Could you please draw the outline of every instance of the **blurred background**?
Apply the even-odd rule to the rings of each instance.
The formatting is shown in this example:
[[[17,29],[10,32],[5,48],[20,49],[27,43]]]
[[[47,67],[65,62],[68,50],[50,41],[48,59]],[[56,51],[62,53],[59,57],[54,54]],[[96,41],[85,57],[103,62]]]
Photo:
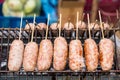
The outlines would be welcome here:
[[[119,12],[120,8],[120,0],[0,0],[0,20],[1,22],[0,27],[5,27],[3,28],[10,27],[19,27],[21,13],[23,12],[24,16],[23,23],[23,27],[24,27],[26,23],[25,20],[29,20],[27,21],[32,22],[33,17],[34,13],[37,15],[36,20],[37,23],[43,22],[46,23],[47,18],[47,14],[49,13],[51,18],[50,20],[50,24],[57,21],[58,19],[58,14],[61,13],[62,13],[63,17],[63,23],[67,21],[69,17],[71,19],[74,24],[75,20],[76,11],[80,11],[81,15],[83,13],[88,13],[90,14],[91,22],[94,22],[97,18],[98,20],[98,10],[101,10],[102,16],[102,18],[104,22],[115,23],[118,16],[115,14],[117,14],[116,12],[120,13]],[[84,21],[86,21],[86,14],[84,17]]]

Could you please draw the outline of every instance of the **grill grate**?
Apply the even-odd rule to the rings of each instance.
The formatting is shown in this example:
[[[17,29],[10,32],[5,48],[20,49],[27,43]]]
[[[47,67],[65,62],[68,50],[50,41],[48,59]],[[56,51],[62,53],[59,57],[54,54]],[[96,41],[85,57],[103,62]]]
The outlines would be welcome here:
[[[58,80],[60,76],[60,79],[63,80],[97,80],[113,80],[108,78],[111,77],[115,75],[119,75],[120,73],[120,68],[118,66],[118,62],[117,55],[116,51],[117,51],[116,41],[115,32],[120,30],[120,28],[115,28],[107,30],[104,30],[105,36],[106,38],[110,38],[112,35],[114,36],[115,48],[114,64],[112,70],[106,72],[101,70],[101,69],[99,65],[97,69],[95,72],[90,72],[85,70],[76,72],[70,71],[67,64],[65,71],[54,71],[52,67],[47,71],[41,72],[36,70],[32,72],[25,72],[21,66],[21,68],[20,70],[16,72],[12,72],[8,70],[7,66],[9,50],[11,44],[14,39],[18,39],[19,35],[19,29],[17,28],[0,28],[0,80]],[[71,31],[63,30],[61,32],[61,36],[65,37],[66,41],[67,40],[69,46],[69,42],[74,39],[75,39],[75,30],[69,30]],[[37,29],[33,32],[35,32],[34,36],[33,41],[37,42],[39,46],[40,41],[45,38],[45,30],[37,30]],[[21,40],[23,40],[25,46],[30,40],[31,38],[31,30],[26,30],[22,29],[21,38]],[[92,36],[92,38],[96,41],[97,45],[102,37],[101,30],[94,30],[93,28],[91,32]],[[79,30],[79,40],[81,40],[83,47],[84,45],[84,40],[88,38],[88,30],[86,29],[82,29],[84,30]],[[49,29],[48,35],[48,39],[50,39],[53,43],[58,34],[58,30],[53,30]],[[119,78],[117,79],[114,78],[114,80],[119,80],[120,77],[119,76],[115,76]],[[106,78],[108,79],[103,79]]]

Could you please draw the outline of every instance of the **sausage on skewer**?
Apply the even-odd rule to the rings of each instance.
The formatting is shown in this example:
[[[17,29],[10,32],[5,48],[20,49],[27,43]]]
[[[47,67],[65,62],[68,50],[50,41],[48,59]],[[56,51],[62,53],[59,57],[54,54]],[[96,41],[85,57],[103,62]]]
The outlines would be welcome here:
[[[85,58],[86,62],[86,66],[88,71],[92,71],[96,70],[96,69],[98,66],[98,55],[99,57],[98,49],[97,45],[94,40],[89,38],[90,39],[86,39],[84,44]]]
[[[36,28],[39,30],[42,30],[47,28],[47,25],[44,23],[41,23],[37,24]]]
[[[32,23],[29,23],[25,25],[25,30],[34,30],[34,26],[36,26]]]
[[[74,25],[70,22],[66,22],[64,25],[63,29],[69,30],[74,29]]]
[[[53,46],[51,41],[47,39],[43,40],[42,40],[40,44],[39,52],[37,64],[37,67],[39,71],[44,71],[49,69],[51,65],[52,61],[53,53]]]
[[[107,71],[111,69],[113,64],[114,50],[114,43],[109,39],[105,38],[101,40],[99,44],[100,56],[99,55],[100,63],[100,64],[102,68],[102,70]]]
[[[10,71],[18,71],[20,68],[22,64],[23,59],[24,45],[23,41],[19,40],[14,40],[11,45],[10,48],[9,56],[8,63],[8,67]]]
[[[60,25],[57,23],[52,23],[50,26],[51,29],[53,30],[57,30],[58,29]]]
[[[23,67],[25,71],[34,71],[36,66],[37,59],[38,53],[38,46],[36,42],[30,42],[26,45],[24,53],[23,66]]]
[[[79,21],[78,24],[78,28],[81,29],[86,29],[86,27],[87,27],[85,22],[81,21]],[[77,24],[76,23],[76,25],[77,25]]]
[[[64,70],[66,65],[68,53],[68,48],[67,43],[64,37],[59,37],[55,39],[54,44],[54,50],[53,61],[53,65],[54,69],[59,71]]]
[[[71,70],[76,71],[82,70],[83,67],[85,67],[83,55],[83,50],[82,45],[80,40],[73,40],[70,42],[69,49],[69,66]]]

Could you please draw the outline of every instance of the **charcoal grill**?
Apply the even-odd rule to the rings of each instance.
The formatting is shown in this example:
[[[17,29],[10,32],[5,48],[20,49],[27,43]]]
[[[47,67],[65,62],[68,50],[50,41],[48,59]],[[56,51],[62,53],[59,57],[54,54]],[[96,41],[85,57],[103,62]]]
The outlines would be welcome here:
[[[8,60],[9,50],[11,44],[14,39],[18,39],[19,37],[19,28],[0,28],[0,80],[47,80],[47,79],[44,79],[48,77],[48,79],[49,80],[59,80],[59,77],[61,77],[61,80],[110,80],[110,77],[113,77],[113,80],[120,80],[120,76],[119,78],[120,72],[120,67],[118,67],[118,54],[116,53],[117,49],[116,42],[115,32],[120,30],[120,28],[113,28],[108,30],[104,30],[106,39],[107,38],[111,38],[109,37],[114,36],[115,49],[114,64],[112,68],[112,70],[108,71],[102,71],[100,66],[98,66],[97,70],[93,72],[90,72],[85,69],[86,70],[75,72],[70,70],[67,64],[65,71],[55,71],[52,66],[52,64],[50,69],[46,71],[38,71],[36,70],[32,72],[25,72],[21,66],[21,69],[19,71],[15,72],[9,71],[7,65]],[[69,46],[69,42],[74,39],[75,39],[75,31],[74,29],[69,31],[65,30],[62,30],[61,32],[61,36],[63,36],[67,41]],[[40,41],[45,38],[45,30],[39,30],[35,29],[34,34],[33,41],[37,42],[38,46],[40,42]],[[30,40],[31,38],[31,30],[26,30],[22,29],[21,38],[21,40],[23,40],[25,46]],[[102,38],[101,30],[93,30],[95,29],[91,30],[92,38],[96,41],[97,45]],[[81,40],[83,47],[84,45],[84,40],[88,38],[88,30],[86,29],[81,29],[83,30],[78,30],[79,35],[78,39]],[[49,27],[48,38],[49,39],[53,42],[54,40],[58,35],[58,30],[51,30]]]

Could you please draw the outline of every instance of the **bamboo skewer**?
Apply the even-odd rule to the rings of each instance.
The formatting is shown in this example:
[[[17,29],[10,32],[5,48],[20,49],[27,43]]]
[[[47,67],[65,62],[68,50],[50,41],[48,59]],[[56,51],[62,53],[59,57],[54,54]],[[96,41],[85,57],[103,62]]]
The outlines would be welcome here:
[[[104,35],[102,23],[101,13],[99,9],[98,13],[99,11],[99,15],[100,23],[100,27],[102,32],[102,36],[104,40]]]
[[[76,31],[76,41],[78,38],[78,26],[79,16],[79,12],[77,12],[77,18],[76,22],[77,20]]]
[[[34,14],[33,24],[33,28],[32,32],[31,43],[33,40],[34,32],[35,22],[36,14]]]
[[[32,30],[28,21],[29,20],[26,20],[26,24],[28,24],[29,28],[29,30]]]
[[[89,34],[89,38],[91,38],[91,37],[90,26],[89,28],[90,24],[90,21],[89,14],[87,14],[88,26]]]
[[[83,21],[85,14],[84,12],[83,15],[81,17],[81,21]]]
[[[60,20],[59,18],[60,22],[59,20],[60,25],[59,30],[59,38],[61,34],[61,22],[62,14],[60,14]]]
[[[96,24],[97,24],[98,20],[95,20],[95,22],[93,26],[93,30]]]
[[[81,17],[81,21],[80,25],[82,26],[82,22],[84,18],[85,13],[83,13],[83,15]]]
[[[19,41],[21,38],[21,31],[23,19],[23,13],[21,13],[21,17],[20,28],[19,37]]]
[[[45,39],[47,39],[48,35],[48,29],[50,18],[50,14],[48,14],[48,18],[47,23],[46,35]]]
[[[116,10],[116,16],[118,20],[119,18],[119,12],[120,11]]]
[[[59,18],[57,22],[56,28],[58,28],[59,22]]]
[[[70,18],[68,18],[68,29],[70,25]]]

